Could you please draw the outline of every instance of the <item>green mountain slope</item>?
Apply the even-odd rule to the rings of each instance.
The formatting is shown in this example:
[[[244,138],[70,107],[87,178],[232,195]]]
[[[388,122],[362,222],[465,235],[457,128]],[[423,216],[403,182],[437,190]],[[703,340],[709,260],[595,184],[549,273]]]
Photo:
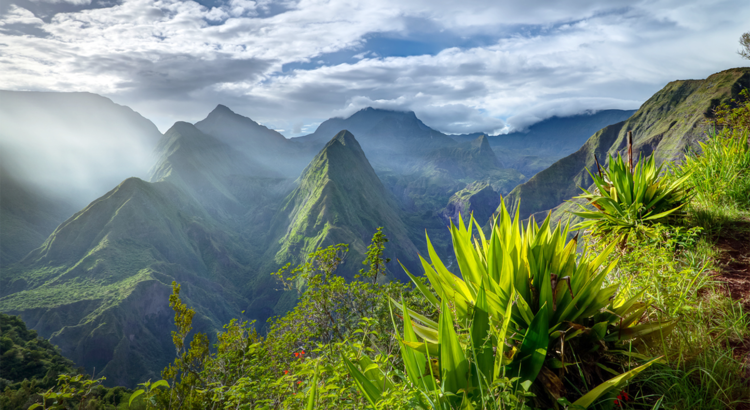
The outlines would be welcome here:
[[[97,377],[106,376],[108,384],[130,386],[149,378],[155,379],[174,353],[169,343],[172,315],[167,300],[172,279],[180,282],[198,312],[198,327],[211,332],[246,306],[246,302],[234,289],[246,274],[247,256],[241,242],[188,195],[166,182],[152,184],[131,177],[59,226],[43,245],[16,264],[0,271],[0,311],[21,316],[28,325],[60,347],[63,353]]]
[[[580,192],[579,187],[588,187],[592,182],[585,169],[595,167],[594,155],[604,162],[608,154],[615,154],[625,148],[627,131],[633,131],[635,155],[655,153],[658,162],[679,160],[688,146],[695,146],[697,141],[704,137],[707,127],[705,123],[706,115],[721,102],[736,96],[742,88],[750,86],[750,68],[735,68],[717,73],[704,80],[685,80],[671,82],[648,100],[627,120],[604,128],[595,134],[576,152],[556,162],[513,190],[505,200],[510,206],[520,200],[520,210],[523,217],[553,209]]]
[[[298,262],[317,247],[340,243],[349,243],[350,250],[346,264],[340,268],[340,273],[350,277],[362,267],[359,262],[363,260],[370,238],[379,226],[383,226],[386,234],[390,239],[387,256],[411,265],[418,254],[416,248],[409,238],[403,222],[397,211],[398,207],[375,173],[358,142],[349,131],[341,131],[324,147],[308,166],[300,177],[298,186],[286,199],[281,209],[274,219],[271,229],[276,232],[273,246],[267,255],[279,264],[291,261]],[[392,267],[392,273],[399,277],[403,276],[398,269]]]

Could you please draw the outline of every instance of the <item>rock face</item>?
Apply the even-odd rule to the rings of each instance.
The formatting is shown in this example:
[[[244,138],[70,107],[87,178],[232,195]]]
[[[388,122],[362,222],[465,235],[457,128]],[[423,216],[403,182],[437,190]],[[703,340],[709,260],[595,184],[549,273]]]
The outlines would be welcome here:
[[[441,213],[441,215],[446,223],[453,221],[456,225],[460,214],[464,222],[468,222],[472,214],[476,220],[482,227],[490,220],[493,214],[500,204],[500,195],[487,183],[473,183],[455,194],[451,197],[448,204]]]
[[[551,166],[515,188],[505,199],[507,206],[514,206],[520,200],[520,215],[525,218],[536,213],[543,213],[556,207],[581,192],[579,187],[589,187],[592,181],[586,170],[595,167],[595,155],[603,164],[609,156],[625,150],[627,132],[633,130],[634,155],[656,155],[657,162],[678,161],[684,156],[685,149],[703,138],[708,129],[706,120],[712,109],[723,101],[737,97],[739,91],[750,86],[750,68],[737,68],[716,73],[704,80],[688,80],[671,82],[648,100],[628,120],[605,127],[590,137],[578,151],[556,162]]]

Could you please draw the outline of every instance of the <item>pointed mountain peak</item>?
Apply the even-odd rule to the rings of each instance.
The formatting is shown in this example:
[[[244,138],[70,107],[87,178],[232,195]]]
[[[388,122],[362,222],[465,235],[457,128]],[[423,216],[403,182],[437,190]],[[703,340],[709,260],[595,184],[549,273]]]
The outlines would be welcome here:
[[[488,138],[484,135],[480,135],[479,137],[472,141],[471,140],[471,144],[472,148],[478,149],[481,151],[489,150],[492,151],[491,147],[490,146]]]
[[[326,145],[318,155],[324,155],[328,157],[337,158],[344,156],[348,157],[353,156],[358,161],[363,161],[369,164],[359,143],[351,132],[347,130],[342,130],[335,135]]]
[[[352,133],[347,130],[342,130],[333,137],[329,144],[335,143],[339,143],[345,146],[352,145],[357,148],[362,149]]]
[[[218,104],[214,110],[209,114],[209,116],[219,114],[236,114],[236,113],[226,106],[222,104]]]

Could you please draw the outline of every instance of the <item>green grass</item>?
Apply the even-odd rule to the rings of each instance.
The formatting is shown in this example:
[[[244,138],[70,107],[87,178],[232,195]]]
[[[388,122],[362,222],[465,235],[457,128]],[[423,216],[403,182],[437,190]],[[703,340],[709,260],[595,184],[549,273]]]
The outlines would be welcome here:
[[[627,404],[631,408],[653,408],[658,404],[661,409],[716,409],[735,408],[741,404],[750,404],[750,386],[748,382],[746,364],[740,360],[744,354],[735,354],[734,350],[746,345],[750,335],[750,318],[740,302],[732,300],[725,284],[715,280],[714,273],[721,271],[720,260],[722,256],[716,246],[718,238],[742,240],[735,235],[743,234],[750,219],[750,149],[747,144],[747,133],[724,131],[710,135],[700,152],[692,152],[670,177],[690,176],[688,183],[695,190],[687,214],[682,220],[673,222],[681,225],[656,225],[654,238],[630,239],[621,251],[618,267],[609,279],[613,283],[620,283],[631,294],[644,292],[644,296],[654,300],[659,309],[643,320],[680,319],[671,335],[631,348],[647,355],[665,355],[665,364],[648,370],[640,380],[628,389],[633,400]],[[600,243],[593,242],[591,246],[602,247]]]

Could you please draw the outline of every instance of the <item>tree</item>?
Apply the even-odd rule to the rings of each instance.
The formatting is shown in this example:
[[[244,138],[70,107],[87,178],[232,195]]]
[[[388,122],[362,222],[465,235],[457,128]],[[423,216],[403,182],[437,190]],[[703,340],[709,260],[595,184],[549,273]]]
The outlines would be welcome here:
[[[742,49],[738,52],[743,58],[748,59],[750,60],[750,32],[747,32],[741,35],[739,42],[742,47]]]
[[[377,283],[378,275],[385,276],[386,270],[385,264],[391,261],[391,259],[383,257],[385,247],[385,243],[389,241],[382,231],[383,227],[379,227],[373,237],[371,243],[368,247],[366,259],[363,261],[363,265],[371,267],[368,271],[361,269],[359,273],[363,276],[373,279],[373,283]]]

